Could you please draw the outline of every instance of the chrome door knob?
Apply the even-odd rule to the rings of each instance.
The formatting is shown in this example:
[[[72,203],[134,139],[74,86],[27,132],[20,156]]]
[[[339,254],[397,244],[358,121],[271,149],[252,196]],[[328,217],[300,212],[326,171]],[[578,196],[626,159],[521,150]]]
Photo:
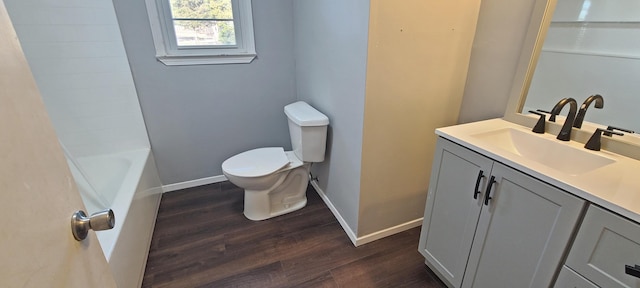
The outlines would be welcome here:
[[[113,210],[109,209],[93,213],[89,218],[84,211],[80,210],[76,211],[72,216],[71,221],[71,225],[72,233],[74,237],[77,241],[81,241],[86,238],[89,230],[99,231],[112,229],[115,225],[115,218]]]

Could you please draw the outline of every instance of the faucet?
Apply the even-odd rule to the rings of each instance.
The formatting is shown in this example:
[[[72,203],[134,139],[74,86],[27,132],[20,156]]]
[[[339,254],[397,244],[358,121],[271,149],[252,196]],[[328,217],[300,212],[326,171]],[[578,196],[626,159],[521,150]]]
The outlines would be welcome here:
[[[576,114],[577,110],[577,103],[575,99],[571,98],[564,98],[557,103],[552,109],[551,113],[550,122],[552,118],[555,120],[555,116],[559,114],[565,105],[568,103],[570,104],[570,110],[568,115],[557,137],[558,140],[565,141],[570,141],[571,131]]]
[[[595,108],[602,109],[604,104],[604,100],[602,96],[598,94],[594,95],[592,95],[587,98],[583,103],[580,108],[578,113],[573,124],[573,127],[580,128],[581,128],[586,112],[591,102],[596,101],[594,105]]]

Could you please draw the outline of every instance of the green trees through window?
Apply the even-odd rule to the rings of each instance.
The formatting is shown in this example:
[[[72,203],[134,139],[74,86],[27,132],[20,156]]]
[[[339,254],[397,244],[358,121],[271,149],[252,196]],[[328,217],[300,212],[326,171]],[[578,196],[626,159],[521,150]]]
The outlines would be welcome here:
[[[170,0],[171,11],[174,29],[178,46],[204,46],[227,45],[236,45],[236,38],[233,19],[233,13],[231,0]]]

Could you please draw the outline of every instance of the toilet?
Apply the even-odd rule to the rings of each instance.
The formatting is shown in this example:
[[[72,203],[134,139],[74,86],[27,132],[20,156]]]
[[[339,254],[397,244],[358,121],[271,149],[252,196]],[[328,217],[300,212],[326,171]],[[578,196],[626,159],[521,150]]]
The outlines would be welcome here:
[[[267,219],[295,211],[304,207],[307,202],[306,191],[311,163],[323,161],[325,155],[327,128],[329,121],[326,116],[303,101],[299,101],[283,107],[288,120],[288,124],[293,151],[286,151],[281,147],[269,147],[250,150],[231,157],[222,163],[223,173],[229,181],[239,187],[244,189],[244,216],[255,221]]]

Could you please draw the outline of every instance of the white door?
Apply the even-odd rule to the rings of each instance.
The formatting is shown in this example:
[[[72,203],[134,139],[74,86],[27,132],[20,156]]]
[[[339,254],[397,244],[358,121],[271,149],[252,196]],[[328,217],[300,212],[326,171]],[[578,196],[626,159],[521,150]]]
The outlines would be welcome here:
[[[89,236],[82,242],[76,241],[72,235],[70,223],[73,212],[84,208],[60,147],[52,125],[49,120],[33,77],[21,49],[2,0],[0,0],[0,287],[115,287],[115,283],[94,232],[89,232]]]

